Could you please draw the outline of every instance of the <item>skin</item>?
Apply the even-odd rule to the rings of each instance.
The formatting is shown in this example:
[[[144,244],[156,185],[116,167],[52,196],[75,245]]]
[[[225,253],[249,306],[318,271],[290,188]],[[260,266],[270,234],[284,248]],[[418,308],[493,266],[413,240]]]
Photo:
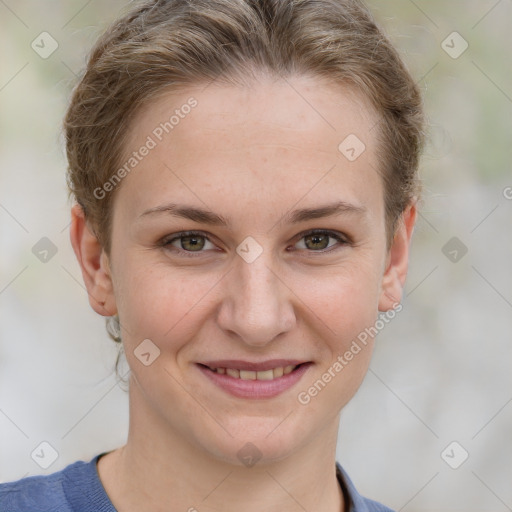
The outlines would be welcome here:
[[[389,251],[386,246],[383,185],[379,175],[375,124],[379,119],[363,96],[312,77],[297,76],[283,81],[262,77],[250,85],[239,87],[217,83],[189,88],[186,92],[167,92],[147,106],[132,125],[126,154],[141,146],[156,126],[194,95],[199,104],[122,180],[114,201],[110,256],[102,249],[78,206],[72,208],[71,239],[94,310],[105,317],[119,313],[125,350],[130,369],[130,424],[127,444],[99,459],[98,474],[115,507],[121,512],[143,510],[255,511],[344,510],[343,496],[335,476],[335,452],[341,408],[354,396],[369,366],[373,340],[307,405],[300,404],[296,396],[314,383],[347,350],[356,336],[374,323],[379,311],[388,311],[400,301],[407,270],[409,244],[416,217],[414,202],[404,211]],[[261,400],[234,398],[210,383],[195,366],[197,362],[224,358],[257,361],[284,357],[314,362],[299,383],[275,398]],[[229,220],[229,226],[218,226],[176,217],[167,212],[142,215],[146,210],[172,203],[207,209]],[[285,215],[294,209],[319,207],[341,201],[361,209],[291,224]],[[187,257],[182,238],[165,247],[158,241],[185,230],[199,230],[209,237],[198,257]],[[366,144],[366,151],[351,163],[337,147],[352,132]],[[149,366],[142,365],[133,352],[145,338],[160,348],[160,356]],[[248,235],[255,239],[264,252],[249,264],[235,250]],[[244,467],[236,454],[248,441],[255,445],[263,457],[252,467]],[[312,229],[327,229],[345,237],[346,243],[325,237],[316,245],[302,233]]]

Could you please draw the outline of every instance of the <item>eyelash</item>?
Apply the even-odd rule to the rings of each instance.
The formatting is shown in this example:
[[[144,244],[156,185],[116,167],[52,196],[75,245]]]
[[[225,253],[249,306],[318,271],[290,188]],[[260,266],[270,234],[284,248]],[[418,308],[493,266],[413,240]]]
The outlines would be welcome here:
[[[297,249],[300,250],[305,250],[310,253],[316,253],[325,254],[338,249],[342,246],[352,245],[352,240],[346,235],[341,234],[332,231],[320,229],[314,229],[298,234],[299,241],[310,235],[325,235],[336,240],[339,246],[332,246],[325,249],[316,251],[305,249]],[[199,257],[206,251],[187,251],[183,249],[171,246],[171,243],[182,238],[195,236],[204,238],[213,244],[205,233],[198,231],[184,231],[172,236],[171,238],[167,237],[162,239],[158,244],[164,248],[173,247],[171,248],[186,257]]]

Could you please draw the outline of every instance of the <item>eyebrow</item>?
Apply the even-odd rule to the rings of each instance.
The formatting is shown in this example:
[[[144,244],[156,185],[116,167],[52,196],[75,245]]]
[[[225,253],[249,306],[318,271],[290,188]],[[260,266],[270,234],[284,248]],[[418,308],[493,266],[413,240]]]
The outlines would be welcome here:
[[[346,214],[353,215],[364,215],[368,212],[365,207],[343,201],[339,201],[334,203],[312,208],[307,208],[297,209],[287,213],[283,217],[279,222],[283,223],[295,224],[309,220]],[[162,205],[144,211],[139,217],[140,218],[157,214],[169,214],[174,217],[187,219],[196,222],[216,226],[230,226],[230,222],[225,217],[205,209],[191,206],[170,203]]]
[[[172,216],[214,226],[225,226],[229,227],[232,224],[223,216],[208,210],[192,206],[169,203],[151,208],[142,213],[138,218],[160,214],[172,215]],[[365,207],[342,201],[336,202],[313,208],[301,208],[287,213],[278,223],[282,223],[295,224],[309,220],[345,214],[354,215],[364,215],[368,212]]]

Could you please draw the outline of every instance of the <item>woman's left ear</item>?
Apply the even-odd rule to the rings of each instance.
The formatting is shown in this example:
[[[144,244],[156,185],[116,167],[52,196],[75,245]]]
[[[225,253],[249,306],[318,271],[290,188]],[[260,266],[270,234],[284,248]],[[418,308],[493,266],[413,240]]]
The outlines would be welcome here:
[[[117,310],[109,264],[109,259],[93,231],[90,227],[82,208],[77,204],[72,207],[71,214],[72,218],[70,232],[70,237],[73,248],[82,272],[84,283],[88,292],[89,302],[94,311],[103,316],[112,316],[116,314]]]
[[[402,298],[403,290],[408,269],[410,243],[417,215],[416,201],[414,199],[404,211],[398,220],[398,224],[386,261],[386,268],[382,279],[381,288],[381,294],[379,300],[379,311],[384,312],[394,308],[399,304]]]

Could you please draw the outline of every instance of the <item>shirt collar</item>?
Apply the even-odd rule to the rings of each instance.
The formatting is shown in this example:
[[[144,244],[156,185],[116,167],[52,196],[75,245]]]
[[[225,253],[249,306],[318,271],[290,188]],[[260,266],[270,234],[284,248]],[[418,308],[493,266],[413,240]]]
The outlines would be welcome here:
[[[347,474],[338,462],[336,462],[336,476],[343,492],[345,504],[345,512],[368,512],[375,509],[370,509],[368,503],[370,501],[362,497],[358,492]],[[383,507],[383,510],[390,510]]]

